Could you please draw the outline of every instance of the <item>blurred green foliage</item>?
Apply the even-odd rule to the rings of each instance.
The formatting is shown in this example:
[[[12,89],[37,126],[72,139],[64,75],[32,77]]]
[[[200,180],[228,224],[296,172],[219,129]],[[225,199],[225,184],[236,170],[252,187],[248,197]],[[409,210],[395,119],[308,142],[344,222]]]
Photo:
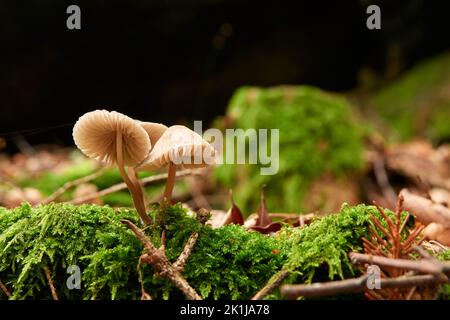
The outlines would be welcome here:
[[[390,137],[396,140],[407,140],[419,136],[428,138],[435,142],[450,141],[450,53],[447,53],[420,63],[391,84],[383,88],[379,93],[375,95],[370,104],[386,123],[393,129]]]
[[[216,168],[215,175],[221,184],[233,189],[237,204],[247,213],[255,212],[257,206],[259,190],[263,184],[267,185],[266,197],[269,208],[279,211],[296,212],[318,208],[304,208],[302,201],[312,181],[319,178],[326,173],[330,173],[336,178],[343,177],[346,172],[356,171],[362,167],[363,136],[366,129],[359,125],[350,105],[344,98],[307,86],[282,86],[265,89],[253,87],[243,87],[236,91],[230,102],[225,117],[216,121],[216,126],[223,129],[230,126],[245,129],[279,129],[279,172],[275,175],[260,175],[261,165],[247,165],[224,164]]]
[[[37,176],[23,178],[17,183],[22,187],[30,187],[38,189],[43,195],[48,196],[67,183],[90,175],[100,169],[95,162],[82,156],[78,156],[66,167],[62,170],[54,171],[49,170]],[[101,175],[89,182],[93,184],[100,190],[105,189],[119,183],[124,182],[117,168],[113,167],[108,167]],[[133,201],[127,189],[101,197],[105,204],[116,206],[133,206]],[[154,196],[162,190],[162,184],[146,186],[145,191],[148,197]],[[59,200],[68,200],[72,199],[73,193],[73,187],[60,196]],[[139,172],[138,175],[141,179],[153,175],[149,172]],[[178,183],[178,187],[184,191],[182,183]]]

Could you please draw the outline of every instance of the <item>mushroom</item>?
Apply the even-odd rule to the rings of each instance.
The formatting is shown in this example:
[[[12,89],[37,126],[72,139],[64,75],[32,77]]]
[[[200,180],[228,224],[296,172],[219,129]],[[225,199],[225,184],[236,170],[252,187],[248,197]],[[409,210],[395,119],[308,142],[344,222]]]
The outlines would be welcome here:
[[[133,167],[146,158],[151,148],[151,144],[149,136],[145,129],[136,121],[123,114],[114,111],[110,112],[105,110],[97,110],[87,113],[80,117],[73,129],[73,137],[76,145],[86,156],[103,162],[109,164],[116,164],[122,177],[127,185],[132,196],[135,207],[143,222],[147,225],[152,222],[146,212],[142,188],[138,181],[136,174]],[[128,172],[126,171],[125,166],[128,166]]]
[[[149,137],[152,146],[153,145],[154,146],[157,141],[168,128],[168,127],[164,125],[159,123],[147,122],[140,121],[136,120],[144,129],[147,133]]]
[[[160,137],[156,142],[152,150],[146,159],[142,163],[137,166],[136,170],[155,170],[163,167],[168,166],[168,176],[165,188],[163,201],[170,203],[176,175],[176,169],[191,169],[205,167],[215,163],[215,149],[197,133],[184,126],[178,125],[170,127],[162,133]]]

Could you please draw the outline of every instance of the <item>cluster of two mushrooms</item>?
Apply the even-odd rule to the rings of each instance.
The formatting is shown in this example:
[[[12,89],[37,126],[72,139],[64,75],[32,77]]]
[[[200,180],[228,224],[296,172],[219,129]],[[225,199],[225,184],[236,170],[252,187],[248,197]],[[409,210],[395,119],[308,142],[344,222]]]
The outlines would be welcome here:
[[[78,148],[87,156],[107,164],[116,164],[131,194],[134,205],[142,221],[146,225],[151,224],[151,220],[147,214],[142,185],[141,185],[136,172],[143,170],[154,170],[169,166],[163,202],[170,203],[176,175],[177,168],[194,169],[214,164],[215,149],[199,135],[186,127],[177,125],[169,127],[156,123],[138,121],[115,111],[97,110],[82,115],[75,125],[73,131],[73,138]]]

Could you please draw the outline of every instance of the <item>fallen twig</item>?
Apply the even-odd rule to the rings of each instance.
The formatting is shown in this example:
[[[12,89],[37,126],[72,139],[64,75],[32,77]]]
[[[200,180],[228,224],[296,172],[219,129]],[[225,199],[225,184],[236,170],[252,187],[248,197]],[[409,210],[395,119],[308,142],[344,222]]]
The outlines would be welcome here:
[[[140,229],[129,220],[122,220],[121,222],[129,227],[134,233],[144,246],[146,253],[146,257],[142,259],[147,263],[151,264],[155,269],[158,274],[167,278],[173,282],[175,286],[183,292],[187,299],[192,300],[202,300],[201,296],[194,290],[184,278],[178,270],[170,263],[164,254],[161,250],[156,248],[146,236],[142,230]]]
[[[103,167],[91,174],[86,176],[66,183],[52,194],[41,202],[44,204],[48,204],[56,199],[69,189],[73,187],[77,186],[81,184],[86,183],[95,179],[102,175],[106,171],[106,167]]]
[[[256,295],[251,298],[251,300],[261,300],[266,296],[271,293],[277,288],[281,285],[281,284],[291,272],[289,269],[284,269],[279,272],[273,277],[269,280],[269,281]]]
[[[179,271],[180,273],[184,271],[184,267],[191,253],[198,238],[198,234],[199,233],[195,232],[189,238],[182,252],[175,262],[173,263],[173,267]]]
[[[302,284],[294,285],[285,285],[281,287],[281,293],[288,299],[295,299],[301,296],[304,297],[328,296],[347,293],[356,293],[368,290],[367,283],[368,275],[365,275],[358,278],[327,282],[309,284],[307,285]],[[380,287],[383,289],[395,287],[414,287],[448,282],[448,279],[440,278],[430,274],[425,275],[407,276],[403,276],[395,278],[384,279],[380,279]],[[371,290],[370,292],[376,292],[376,290]]]
[[[72,200],[67,202],[74,204],[78,204],[83,203],[89,200],[104,196],[109,194],[123,190],[127,188],[127,185],[123,182],[122,182],[97,192],[81,197]],[[162,174],[156,175],[144,178],[141,181],[143,185],[160,182],[167,179],[167,172]],[[193,174],[196,174],[196,172],[191,170],[184,170],[176,172],[176,177],[178,178],[186,176]]]
[[[444,263],[434,259],[409,260],[407,259],[396,259],[383,257],[379,256],[375,256],[353,252],[350,252],[349,256],[353,264],[358,264],[365,263],[388,267],[396,268],[406,270],[412,270],[418,272],[436,275],[440,274],[444,274],[450,277],[450,263]]]
[[[0,281],[0,288],[5,294],[8,298],[11,297],[11,293],[4,284]]]
[[[51,277],[51,273],[49,268],[47,267],[45,267],[44,270],[46,277],[50,287],[53,300],[59,300],[58,297],[53,281]]]

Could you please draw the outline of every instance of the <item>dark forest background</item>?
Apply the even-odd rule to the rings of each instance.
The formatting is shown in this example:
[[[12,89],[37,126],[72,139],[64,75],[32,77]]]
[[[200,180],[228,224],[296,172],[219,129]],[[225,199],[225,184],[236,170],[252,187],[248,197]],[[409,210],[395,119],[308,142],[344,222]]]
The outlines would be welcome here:
[[[343,92],[359,86],[361,69],[366,68],[385,76],[393,58],[397,63],[393,77],[399,75],[418,61],[450,49],[449,14],[445,1],[406,0],[364,1],[303,1],[281,2],[201,0],[173,1],[108,1],[92,0],[67,2],[55,0],[0,1],[0,136],[9,141],[19,134],[32,143],[52,143],[71,144],[71,126],[82,113],[98,108],[119,111],[140,119],[171,124],[201,119],[207,122],[223,113],[234,90],[242,85],[271,86],[281,84],[310,84],[329,90]],[[371,4],[379,4],[382,12],[382,30],[366,29],[366,7]],[[66,9],[71,3],[81,6],[81,30],[67,30],[66,25]],[[14,150],[14,143],[8,143],[8,150]]]

